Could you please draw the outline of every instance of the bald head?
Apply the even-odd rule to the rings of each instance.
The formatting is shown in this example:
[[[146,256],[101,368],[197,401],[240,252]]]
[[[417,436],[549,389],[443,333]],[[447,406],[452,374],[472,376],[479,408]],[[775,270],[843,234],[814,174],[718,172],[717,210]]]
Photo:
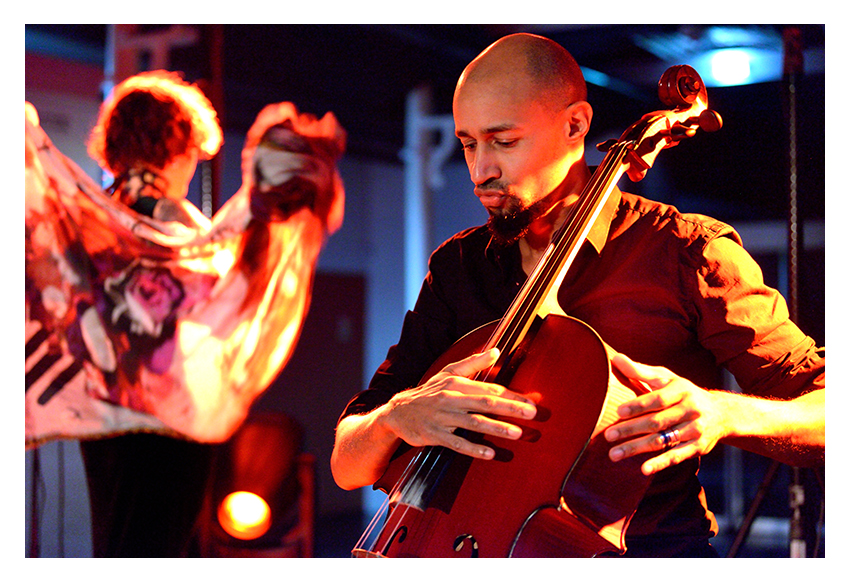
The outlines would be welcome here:
[[[571,55],[556,42],[540,36],[524,33],[518,33],[501,38],[486,49],[467,66],[459,79],[455,94],[469,84],[486,83],[516,88],[519,83],[556,111],[562,110],[574,102],[586,100],[587,94],[585,81],[578,65]]]

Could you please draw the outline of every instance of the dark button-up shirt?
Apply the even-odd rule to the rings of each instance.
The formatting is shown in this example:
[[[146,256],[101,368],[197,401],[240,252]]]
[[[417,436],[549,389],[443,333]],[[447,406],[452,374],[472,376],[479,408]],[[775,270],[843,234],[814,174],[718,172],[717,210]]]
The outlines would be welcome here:
[[[589,324],[609,346],[639,362],[666,367],[702,387],[715,390],[722,387],[721,367],[730,370],[745,393],[789,399],[824,384],[825,353],[790,320],[783,296],[764,285],[760,268],[743,248],[739,236],[730,226],[701,215],[679,213],[674,207],[616,191],[610,197],[559,289],[559,302],[566,313]],[[517,244],[500,248],[484,226],[459,232],[434,252],[430,260],[429,271],[413,311],[407,313],[398,345],[393,346],[367,389],[352,400],[343,415],[367,412],[388,401],[395,393],[418,384],[429,366],[456,340],[477,327],[501,318],[526,279]],[[704,493],[696,476],[699,462],[696,458],[656,474],[628,529],[627,537],[652,545],[653,541],[707,538],[718,532],[714,516],[706,507]]]

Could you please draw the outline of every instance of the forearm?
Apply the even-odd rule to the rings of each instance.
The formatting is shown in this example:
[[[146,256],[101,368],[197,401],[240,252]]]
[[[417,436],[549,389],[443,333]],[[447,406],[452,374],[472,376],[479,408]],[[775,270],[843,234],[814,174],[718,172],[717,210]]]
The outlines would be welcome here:
[[[726,413],[727,436],[720,441],[793,466],[815,466],[823,463],[825,458],[825,389],[819,389],[792,400],[770,400],[729,393],[717,392],[712,393],[721,400]]]
[[[348,490],[373,484],[383,475],[392,455],[400,441],[394,433],[386,428],[382,421],[385,406],[366,414],[348,416],[341,420],[337,427],[334,447],[331,459],[331,468],[334,479],[339,487]]]

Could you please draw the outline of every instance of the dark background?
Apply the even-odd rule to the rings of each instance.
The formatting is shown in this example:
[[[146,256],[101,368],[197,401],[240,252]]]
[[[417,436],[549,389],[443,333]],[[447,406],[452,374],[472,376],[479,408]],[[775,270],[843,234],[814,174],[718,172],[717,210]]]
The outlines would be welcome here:
[[[646,112],[660,108],[655,86],[668,65],[690,62],[693,54],[736,43],[783,53],[783,32],[792,27],[800,32],[808,69],[797,82],[802,207],[807,217],[824,217],[824,148],[825,78],[823,66],[824,25],[744,25],[737,38],[723,42],[715,40],[708,25],[552,25],[515,27],[510,25],[204,25],[202,46],[218,46],[222,83],[219,110],[226,129],[244,133],[264,105],[285,99],[319,115],[332,110],[349,133],[348,155],[397,161],[403,143],[405,97],[414,88],[427,83],[432,89],[435,113],[450,113],[452,91],[462,68],[494,39],[520,28],[546,35],[565,46],[582,66],[608,75],[610,87],[589,84],[589,100],[594,108],[593,131],[597,134],[620,133]],[[709,103],[724,118],[724,131],[702,138],[698,156],[677,147],[659,159],[673,170],[673,188],[723,209],[724,220],[786,218],[781,194],[787,190],[786,172],[775,163],[786,156],[788,127],[784,120],[785,84],[778,79],[751,85],[710,88]],[[106,25],[27,25],[28,42],[41,32],[67,39],[66,55],[76,50],[77,58],[102,59]],[[210,53],[195,46],[173,50],[173,68],[184,72],[189,79],[209,80],[216,74],[211,71]],[[140,32],[162,29],[165,25],[139,25]]]

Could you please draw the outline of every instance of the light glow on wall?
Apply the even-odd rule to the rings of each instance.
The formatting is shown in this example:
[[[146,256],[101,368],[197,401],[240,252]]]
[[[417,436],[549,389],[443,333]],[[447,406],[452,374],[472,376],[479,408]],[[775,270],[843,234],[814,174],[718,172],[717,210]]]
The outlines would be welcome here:
[[[719,84],[726,85],[736,85],[744,83],[748,80],[751,74],[750,56],[746,50],[740,49],[728,49],[715,52],[711,59],[711,68],[710,72],[712,76]]]
[[[694,66],[701,74],[707,86],[732,86],[775,81],[782,78],[782,56],[781,51],[763,48],[737,47],[717,49],[705,52],[693,59]]]

